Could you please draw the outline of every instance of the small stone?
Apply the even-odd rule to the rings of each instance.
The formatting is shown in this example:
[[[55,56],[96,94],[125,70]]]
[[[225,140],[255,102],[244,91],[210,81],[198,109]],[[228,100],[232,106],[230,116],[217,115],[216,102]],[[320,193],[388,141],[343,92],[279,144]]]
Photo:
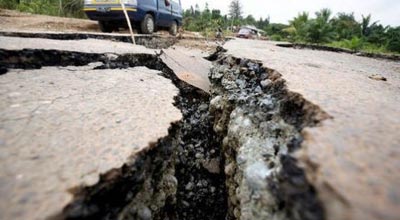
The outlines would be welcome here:
[[[185,187],[185,189],[189,191],[193,189],[194,185],[192,182],[189,182]]]
[[[212,192],[213,194],[216,190],[216,188],[214,187],[210,187],[211,194]]]
[[[374,74],[367,77],[371,79],[373,80],[380,81],[387,81],[387,78],[386,78],[379,74]]]
[[[207,104],[203,104],[199,106],[198,109],[200,111],[204,111],[208,110],[208,105]]]
[[[215,158],[213,159],[212,159],[208,161],[203,161],[202,166],[203,164],[203,167],[211,173],[217,174],[220,173],[220,169],[219,164],[220,166],[220,160]]]
[[[195,156],[195,158],[199,159],[203,157],[204,156],[200,153],[196,153]]]
[[[191,205],[189,203],[183,200],[182,203],[184,206],[189,207]]]
[[[234,164],[232,163],[228,163],[230,164],[226,165],[224,171],[226,175],[231,176],[234,172]]]
[[[152,219],[152,215],[151,211],[148,207],[144,207],[138,211],[138,215],[139,219],[148,220]]]
[[[235,218],[239,219],[240,217],[240,212],[238,208],[235,208],[234,210],[234,214]]]
[[[268,79],[266,79],[260,82],[262,88],[265,88],[272,83],[272,81]]]
[[[241,67],[240,70],[241,73],[244,73],[248,71],[249,70],[245,67]]]

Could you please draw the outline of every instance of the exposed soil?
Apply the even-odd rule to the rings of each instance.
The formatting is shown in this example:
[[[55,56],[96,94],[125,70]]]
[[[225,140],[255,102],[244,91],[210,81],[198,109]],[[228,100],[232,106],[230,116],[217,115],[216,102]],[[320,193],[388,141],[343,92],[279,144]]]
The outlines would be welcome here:
[[[16,11],[12,10],[0,9],[0,30],[37,31],[75,32],[100,32],[97,22],[86,19],[81,19],[58,17],[50,16],[33,14]]]

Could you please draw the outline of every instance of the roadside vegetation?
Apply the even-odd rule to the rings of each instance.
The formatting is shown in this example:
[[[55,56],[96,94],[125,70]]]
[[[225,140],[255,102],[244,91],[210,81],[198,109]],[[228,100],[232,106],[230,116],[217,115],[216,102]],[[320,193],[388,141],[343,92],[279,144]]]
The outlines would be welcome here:
[[[81,18],[85,18],[85,14],[82,10],[83,6],[83,0],[0,0],[0,8],[11,9],[36,14],[41,14],[55,16],[70,17]]]
[[[306,12],[300,13],[286,24],[270,23],[270,17],[256,19],[251,15],[244,17],[242,7],[240,0],[232,0],[230,6],[229,15],[223,15],[220,10],[213,9],[209,9],[208,4],[205,5],[204,10],[200,9],[199,5],[192,6],[191,8],[184,11],[184,29],[190,31],[196,31],[208,35],[212,35],[219,27],[228,34],[236,28],[245,25],[253,25],[259,29],[264,30],[266,34],[271,40],[282,41],[287,41],[295,43],[316,44],[349,49],[355,51],[362,51],[374,53],[400,53],[400,26],[397,27],[385,26],[373,20],[371,15],[363,16],[361,20],[357,21],[353,13],[337,13],[335,16],[330,9],[322,9],[313,16]]]

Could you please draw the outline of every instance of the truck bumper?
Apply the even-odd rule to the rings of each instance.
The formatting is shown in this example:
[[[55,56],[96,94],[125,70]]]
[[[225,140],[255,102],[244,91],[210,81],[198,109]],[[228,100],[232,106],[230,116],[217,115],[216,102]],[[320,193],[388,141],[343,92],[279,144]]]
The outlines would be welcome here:
[[[120,5],[104,6],[99,6],[95,5],[91,6],[89,5],[84,7],[84,11],[89,19],[93,20],[102,21],[109,21],[120,20],[125,19],[125,18],[122,7]],[[136,19],[137,13],[137,9],[134,7],[127,6],[124,8],[126,8],[128,15],[132,20],[138,20]]]

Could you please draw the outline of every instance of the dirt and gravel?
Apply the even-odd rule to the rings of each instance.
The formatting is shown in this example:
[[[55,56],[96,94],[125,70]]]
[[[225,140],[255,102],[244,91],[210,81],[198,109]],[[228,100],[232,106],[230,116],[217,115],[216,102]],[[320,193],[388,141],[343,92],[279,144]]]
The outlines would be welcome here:
[[[96,21],[92,21],[87,19],[79,19],[58,17],[25,13],[12,10],[0,9],[0,30],[7,31],[19,31],[23,30],[28,31],[41,31],[64,32],[99,32],[100,30]]]

